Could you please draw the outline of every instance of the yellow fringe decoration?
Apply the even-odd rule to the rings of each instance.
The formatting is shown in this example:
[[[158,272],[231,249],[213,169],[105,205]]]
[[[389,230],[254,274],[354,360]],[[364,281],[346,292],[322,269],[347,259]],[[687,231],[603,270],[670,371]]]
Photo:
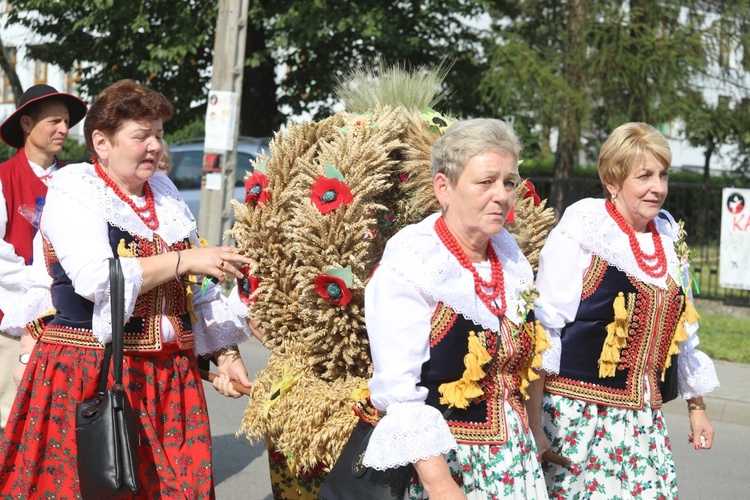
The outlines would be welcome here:
[[[679,344],[681,342],[687,340],[688,334],[685,325],[686,322],[692,324],[698,321],[699,315],[693,306],[692,301],[686,298],[686,306],[677,323],[676,329],[671,341],[665,362],[661,374],[661,381],[664,382],[666,370],[671,366],[672,360],[672,355],[680,353]]]
[[[367,381],[363,381],[361,385],[356,389],[352,392],[351,396],[354,401],[365,403],[370,396],[370,391],[368,386]]]
[[[281,380],[274,384],[271,388],[269,399],[264,402],[264,417],[267,418],[271,407],[286,393],[292,388],[299,378],[299,375],[292,376],[288,371],[288,367],[284,367]]]
[[[693,324],[697,322],[700,318],[699,314],[695,308],[692,300],[686,297],[686,303],[684,312],[685,320],[688,324]]]
[[[534,370],[534,368],[541,368],[542,364],[541,352],[552,347],[544,330],[538,320],[533,323],[525,323],[523,327],[525,331],[534,341],[534,355],[530,362],[527,363],[519,370],[520,382],[519,390],[526,401],[530,398],[527,391],[528,387],[532,381],[539,379],[539,375]]]
[[[621,291],[614,301],[614,321],[607,326],[607,336],[598,362],[599,366],[599,378],[614,377],[616,368],[620,361],[622,348],[626,347],[628,334],[627,325],[627,311],[625,307],[625,298]]]
[[[439,386],[438,390],[441,395],[440,404],[446,404],[450,407],[455,407],[463,409],[467,408],[471,399],[481,396],[483,392],[477,381],[482,379],[485,375],[482,366],[491,360],[491,357],[481,343],[475,332],[471,331],[468,342],[468,352],[464,359],[464,363],[466,368],[461,379],[457,381],[443,384]]]

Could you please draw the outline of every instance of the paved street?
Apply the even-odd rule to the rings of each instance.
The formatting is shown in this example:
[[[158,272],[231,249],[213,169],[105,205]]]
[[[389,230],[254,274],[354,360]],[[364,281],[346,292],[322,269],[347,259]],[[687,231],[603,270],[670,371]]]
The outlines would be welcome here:
[[[681,500],[725,499],[746,498],[750,483],[747,453],[750,448],[750,414],[746,414],[745,426],[719,413],[714,417],[730,421],[713,420],[717,436],[714,447],[710,452],[697,452],[686,442],[689,423],[684,402],[678,399],[668,404],[665,413],[675,456]],[[265,448],[261,445],[251,446],[244,437],[234,437],[248,399],[230,400],[219,395],[207,383],[206,388],[214,442],[214,470],[218,500],[272,500]],[[251,375],[263,367],[268,354],[257,341],[253,340],[241,346],[243,357]],[[731,384],[724,384],[724,379],[728,382],[733,373],[731,364],[716,365],[722,382],[722,394],[726,397]],[[748,387],[748,381],[744,379],[740,387]],[[714,409],[718,412],[728,413],[719,407]],[[738,365],[744,370],[750,369],[747,365]],[[712,417],[710,405],[708,417]]]

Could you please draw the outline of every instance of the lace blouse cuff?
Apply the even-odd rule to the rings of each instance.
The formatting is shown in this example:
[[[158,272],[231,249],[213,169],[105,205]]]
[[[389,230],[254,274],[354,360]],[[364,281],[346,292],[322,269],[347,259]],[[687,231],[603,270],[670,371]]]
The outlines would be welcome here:
[[[681,395],[684,399],[688,399],[699,396],[702,396],[720,386],[713,361],[704,353],[695,349],[688,348],[682,343],[681,348],[682,351],[678,357],[678,388]]]
[[[549,375],[555,375],[559,373],[560,362],[561,358],[561,346],[560,329],[556,328],[544,328],[551,346],[549,349],[542,351],[542,367]]]
[[[5,314],[0,325],[0,331],[12,336],[17,337],[21,336],[27,324],[48,313],[54,310],[51,300],[51,296],[48,288],[32,288],[25,293],[20,302],[13,308],[7,311],[3,311]]]
[[[409,402],[405,403],[396,403],[389,406],[385,417],[381,419],[372,434],[363,461],[364,465],[380,470],[397,467],[446,453],[457,448],[457,444],[446,422],[439,410],[419,402]]]
[[[195,345],[194,352],[198,355],[205,355],[226,347],[246,341],[250,338],[251,333],[244,317],[236,314],[230,307],[223,296],[215,300],[203,303],[195,303],[195,315],[200,318],[198,322],[192,324]]]

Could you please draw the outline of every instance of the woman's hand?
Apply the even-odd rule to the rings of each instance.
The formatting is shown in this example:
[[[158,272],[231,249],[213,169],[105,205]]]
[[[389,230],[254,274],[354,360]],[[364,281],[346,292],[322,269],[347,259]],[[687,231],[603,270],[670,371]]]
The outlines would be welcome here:
[[[214,379],[212,383],[215,389],[224,396],[231,397],[237,399],[243,395],[232,387],[232,381],[238,382],[249,389],[252,385],[248,377],[248,374],[236,345],[224,350],[217,356],[218,376]]]
[[[714,436],[714,431],[707,416],[705,409],[698,410],[694,409],[689,411],[689,417],[691,430],[688,434],[688,442],[694,444],[695,450],[707,450],[712,448]],[[702,398],[700,403],[694,404],[702,404]]]
[[[228,275],[241,279],[243,275],[239,268],[241,264],[252,264],[253,261],[248,257],[242,256],[237,253],[235,248],[230,246],[221,246],[219,247],[212,247],[196,248],[180,251],[181,256],[180,263],[175,269],[175,274],[179,275],[186,274],[212,276],[217,279],[219,284],[225,283]]]
[[[464,492],[453,479],[447,463],[442,455],[430,457],[428,460],[419,460],[413,464],[419,476],[421,482],[430,499],[433,500],[465,500],[466,496]]]

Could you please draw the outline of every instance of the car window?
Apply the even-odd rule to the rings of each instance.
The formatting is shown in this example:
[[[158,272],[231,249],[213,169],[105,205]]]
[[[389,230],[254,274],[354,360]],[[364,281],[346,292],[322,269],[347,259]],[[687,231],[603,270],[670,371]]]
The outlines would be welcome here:
[[[178,189],[191,189],[200,188],[201,184],[203,157],[203,153],[201,149],[196,151],[187,151],[173,152],[172,157],[172,171],[170,176]]]

